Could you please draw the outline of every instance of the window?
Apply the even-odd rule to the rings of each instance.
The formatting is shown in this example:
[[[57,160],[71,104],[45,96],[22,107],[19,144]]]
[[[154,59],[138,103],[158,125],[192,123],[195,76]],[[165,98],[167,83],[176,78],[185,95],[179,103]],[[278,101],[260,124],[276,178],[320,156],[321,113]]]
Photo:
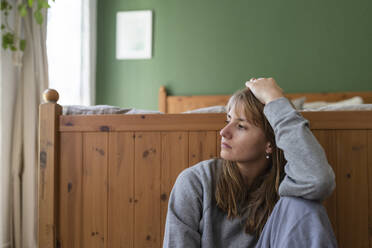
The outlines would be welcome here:
[[[61,99],[57,102],[61,105],[90,105],[94,104],[95,95],[95,61],[96,7],[96,2],[89,0],[64,0],[50,3],[51,7],[48,12],[47,29],[47,50],[49,69],[49,87],[58,90]]]

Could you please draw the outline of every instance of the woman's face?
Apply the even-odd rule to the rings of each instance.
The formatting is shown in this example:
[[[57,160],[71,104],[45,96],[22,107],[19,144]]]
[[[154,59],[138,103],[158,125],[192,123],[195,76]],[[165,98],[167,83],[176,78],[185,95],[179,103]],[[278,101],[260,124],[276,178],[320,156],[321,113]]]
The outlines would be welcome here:
[[[221,139],[221,157],[226,160],[235,161],[242,164],[254,164],[257,162],[265,160],[266,154],[271,152],[270,143],[266,139],[263,130],[252,123],[250,118],[246,116],[242,108],[238,108],[237,112],[233,106],[227,115],[226,126],[220,131]]]

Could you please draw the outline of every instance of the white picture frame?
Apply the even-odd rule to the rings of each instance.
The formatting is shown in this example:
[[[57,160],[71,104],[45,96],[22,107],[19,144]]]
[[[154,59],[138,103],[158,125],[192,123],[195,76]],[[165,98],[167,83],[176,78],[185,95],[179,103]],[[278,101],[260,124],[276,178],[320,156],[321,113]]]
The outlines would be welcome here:
[[[152,10],[143,10],[141,11],[123,11],[117,13],[116,26],[116,59],[120,60],[125,59],[148,59],[152,58]]]

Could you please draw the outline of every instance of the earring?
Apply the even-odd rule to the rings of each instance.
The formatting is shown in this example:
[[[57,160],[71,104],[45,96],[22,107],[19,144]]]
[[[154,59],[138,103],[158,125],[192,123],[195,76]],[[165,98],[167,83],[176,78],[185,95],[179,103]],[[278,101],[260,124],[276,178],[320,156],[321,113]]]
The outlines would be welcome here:
[[[270,158],[269,154],[266,154],[266,159],[269,159]]]

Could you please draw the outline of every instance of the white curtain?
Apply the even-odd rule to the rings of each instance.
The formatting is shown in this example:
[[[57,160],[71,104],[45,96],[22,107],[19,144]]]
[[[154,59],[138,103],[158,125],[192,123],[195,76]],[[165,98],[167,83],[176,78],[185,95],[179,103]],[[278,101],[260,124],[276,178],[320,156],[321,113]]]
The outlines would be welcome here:
[[[10,223],[11,217],[10,198],[11,158],[10,154],[11,148],[11,133],[13,121],[13,114],[15,110],[16,85],[17,73],[19,76],[19,69],[13,65],[11,55],[9,51],[5,51],[0,47],[0,98],[1,113],[0,116],[0,159],[1,157],[0,166],[0,248],[6,248],[10,247],[11,241],[11,232]]]
[[[37,184],[38,138],[38,107],[41,102],[43,92],[48,86],[48,71],[46,51],[46,11],[43,12],[44,22],[42,26],[36,23],[33,17],[33,13],[30,10],[25,18],[23,29],[24,34],[27,44],[21,61],[20,78],[15,81],[16,87],[15,111],[13,111],[13,123],[11,131],[12,146],[11,147],[11,211],[12,247],[32,248],[37,247]]]
[[[11,221],[12,217],[11,204],[11,157],[12,135],[12,131],[15,108],[15,102],[17,90],[17,83],[20,77],[20,67],[15,65],[16,63],[12,59],[12,53],[4,50],[0,47],[0,248],[10,248],[12,243],[12,228]],[[13,26],[15,14],[12,10],[9,15],[8,20],[9,24]],[[1,23],[3,23],[3,16],[1,16]],[[17,1],[13,0],[13,4]]]

